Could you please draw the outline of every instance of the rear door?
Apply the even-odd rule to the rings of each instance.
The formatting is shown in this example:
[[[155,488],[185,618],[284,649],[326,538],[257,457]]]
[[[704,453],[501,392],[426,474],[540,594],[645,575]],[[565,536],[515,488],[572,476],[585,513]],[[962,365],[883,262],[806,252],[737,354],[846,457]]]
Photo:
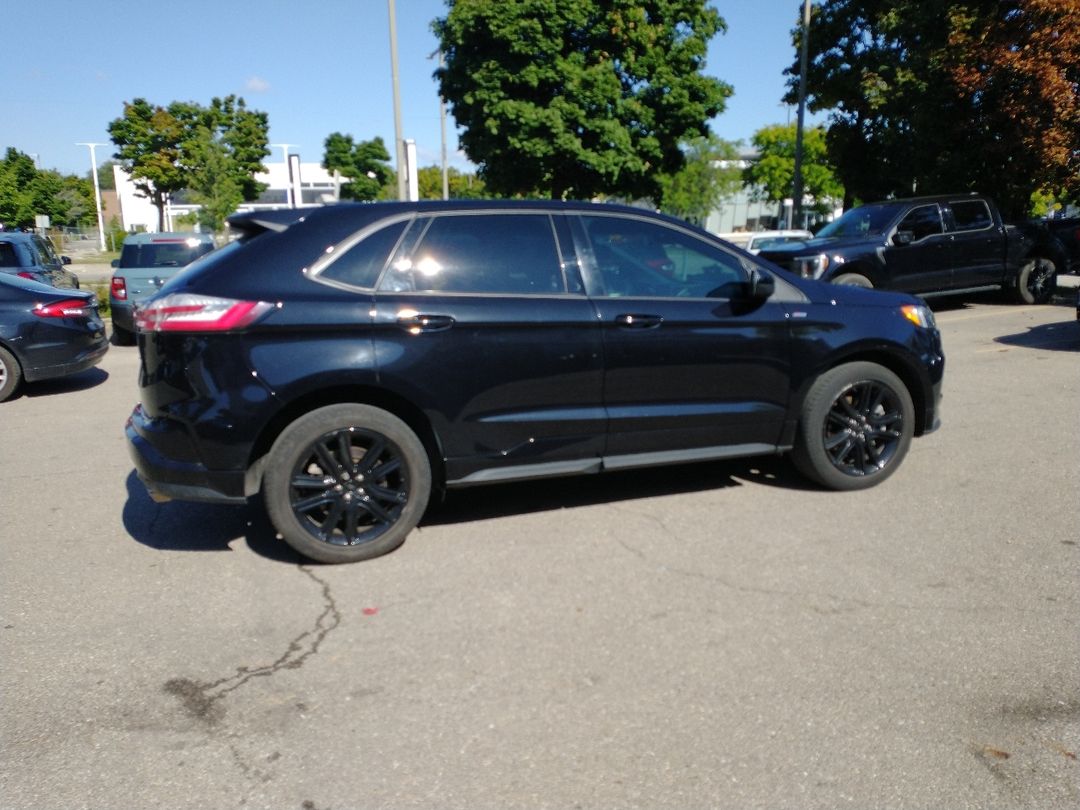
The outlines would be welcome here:
[[[566,222],[542,210],[482,211],[441,212],[413,220],[376,289],[372,311],[375,356],[382,386],[421,406],[433,425],[441,445],[449,484],[598,470],[605,423],[602,399],[602,356],[600,327],[573,265]]]
[[[583,214],[577,220],[587,287],[602,325],[605,364],[604,399],[610,421],[604,464],[609,468],[658,462],[772,451],[778,442],[789,405],[790,367],[787,312],[780,295],[751,307],[736,298],[747,279],[751,260],[703,239],[689,230],[646,217],[614,214]]]
[[[951,236],[950,252],[953,271],[953,286],[957,288],[981,286],[1001,283],[1005,270],[1004,241],[1004,230],[996,224],[987,202],[983,199],[953,200],[948,205],[948,218]]]

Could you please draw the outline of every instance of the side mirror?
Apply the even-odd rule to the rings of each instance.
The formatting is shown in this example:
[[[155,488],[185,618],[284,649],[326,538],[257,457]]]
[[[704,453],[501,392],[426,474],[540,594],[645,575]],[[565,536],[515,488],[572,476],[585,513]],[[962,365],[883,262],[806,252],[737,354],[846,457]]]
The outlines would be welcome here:
[[[119,267],[119,263],[120,263],[119,259],[114,259],[111,261],[111,265],[114,269],[115,268]]]
[[[70,265],[72,262],[71,258],[65,255],[60,257],[61,261],[63,265]]]
[[[769,298],[775,291],[775,280],[771,275],[763,270],[755,268],[750,270],[748,281],[746,284],[746,296],[749,300],[758,301],[763,301]]]
[[[911,231],[897,231],[892,239],[893,245],[902,246],[910,245],[914,240],[914,233]]]

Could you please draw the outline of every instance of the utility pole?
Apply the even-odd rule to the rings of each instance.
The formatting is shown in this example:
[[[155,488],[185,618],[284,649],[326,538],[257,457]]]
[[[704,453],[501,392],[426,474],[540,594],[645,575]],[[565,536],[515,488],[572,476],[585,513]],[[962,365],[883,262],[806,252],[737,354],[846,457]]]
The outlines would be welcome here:
[[[404,143],[402,138],[398,62],[395,0],[388,0],[391,67],[395,138],[395,149],[397,174],[398,200],[403,201],[407,200],[406,189],[406,171],[404,149]]]
[[[106,246],[103,222],[102,206],[98,170],[96,162],[95,148],[98,146],[106,146],[102,143],[83,142],[79,142],[75,145],[80,145],[87,146],[89,149],[91,164],[91,171],[95,194],[95,201],[100,244],[100,250],[106,251]]]
[[[804,227],[802,217],[804,185],[802,172],[803,154],[803,138],[806,90],[806,82],[808,67],[808,48],[811,0],[804,0],[802,27],[797,122],[794,167],[793,208],[793,227],[800,228]]]
[[[444,201],[449,199],[448,161],[447,156],[447,144],[445,100],[440,91],[439,98],[439,104],[441,139],[441,163],[442,197]],[[444,54],[441,49],[428,56],[431,58],[438,57],[438,66],[440,70],[445,66]]]

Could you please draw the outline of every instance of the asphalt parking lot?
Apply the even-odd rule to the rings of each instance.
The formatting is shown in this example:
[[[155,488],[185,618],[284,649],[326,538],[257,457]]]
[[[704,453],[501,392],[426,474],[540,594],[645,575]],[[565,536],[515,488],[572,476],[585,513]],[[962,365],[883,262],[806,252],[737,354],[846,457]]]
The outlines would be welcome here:
[[[1015,306],[991,297],[934,304],[948,354],[942,429],[915,442],[903,467],[884,485],[861,493],[830,493],[806,485],[783,459],[757,459],[468,490],[433,509],[399,552],[344,568],[305,564],[276,539],[259,509],[151,502],[131,469],[121,427],[136,398],[137,349],[113,346],[99,369],[32,388],[0,407],[0,808],[571,808],[1077,807],[1080,802],[1080,331],[1071,304],[1072,276],[1052,306]]]

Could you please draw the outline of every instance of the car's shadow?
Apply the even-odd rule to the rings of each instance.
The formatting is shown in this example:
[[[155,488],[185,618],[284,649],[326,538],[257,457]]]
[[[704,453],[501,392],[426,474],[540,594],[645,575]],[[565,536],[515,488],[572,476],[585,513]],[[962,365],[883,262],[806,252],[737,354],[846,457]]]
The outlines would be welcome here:
[[[1018,347],[1056,351],[1065,351],[1076,352],[1080,351],[1080,322],[1074,320],[1045,324],[1028,328],[1025,332],[1002,336],[994,338],[994,342]]]
[[[30,398],[58,395],[78,391],[86,390],[102,385],[109,377],[109,373],[97,367],[63,377],[24,384],[21,390],[21,395]]]
[[[1014,305],[1019,306],[1012,291],[988,291],[976,294],[932,296],[925,299],[926,302],[935,313],[966,310],[976,305]],[[1076,302],[1076,292],[1074,287],[1059,285],[1050,300],[1041,306],[1075,307]]]
[[[759,457],[525,482],[492,485],[449,491],[443,499],[434,495],[420,526],[457,524],[514,515],[560,510],[575,507],[684,494],[754,483],[788,489],[812,489],[816,488],[799,475],[785,457],[767,456]],[[259,497],[251,499],[246,505],[234,506],[175,501],[154,503],[133,470],[126,480],[128,495],[123,511],[123,525],[130,536],[138,542],[153,549],[177,551],[229,551],[237,540],[243,540],[252,551],[266,558],[291,564],[308,563],[281,540],[268,520]]]

